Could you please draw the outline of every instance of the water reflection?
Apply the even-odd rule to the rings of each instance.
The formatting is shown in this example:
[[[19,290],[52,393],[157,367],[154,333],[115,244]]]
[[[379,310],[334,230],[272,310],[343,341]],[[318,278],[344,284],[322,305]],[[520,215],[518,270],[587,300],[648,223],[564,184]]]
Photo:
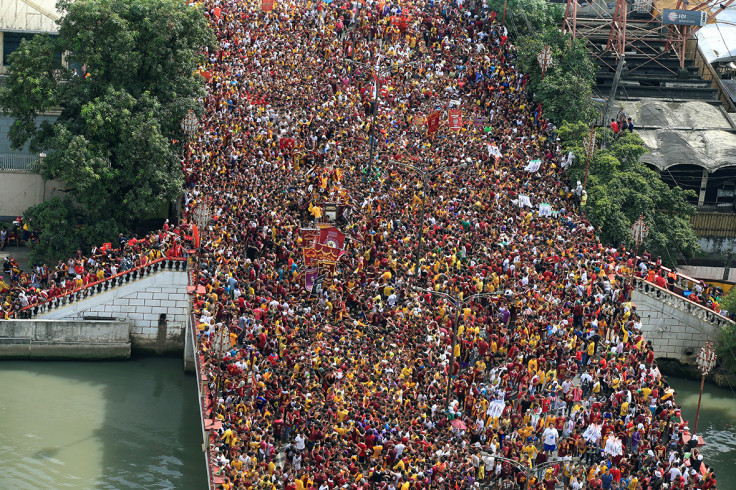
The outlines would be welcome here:
[[[706,444],[700,449],[706,462],[714,468],[719,484],[719,488],[736,488],[736,430],[736,395],[729,389],[722,389],[706,383],[703,393],[698,428],[698,433],[704,437]],[[681,378],[669,377],[668,380],[678,393],[677,400],[682,406],[683,417],[688,421],[691,428],[694,424],[697,407],[700,382]]]
[[[0,488],[97,488],[101,489],[140,488],[206,488],[206,477],[201,450],[195,379],[183,374],[180,359],[143,359],[123,363],[70,363],[12,362],[0,363],[0,453],[3,469],[0,473]]]

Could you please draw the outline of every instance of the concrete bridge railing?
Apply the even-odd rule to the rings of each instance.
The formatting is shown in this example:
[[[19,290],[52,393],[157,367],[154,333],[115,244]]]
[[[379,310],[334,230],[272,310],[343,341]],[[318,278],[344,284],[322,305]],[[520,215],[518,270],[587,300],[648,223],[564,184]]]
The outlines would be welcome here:
[[[20,310],[14,317],[20,319],[30,319],[47,314],[54,310],[68,306],[76,302],[82,301],[96,295],[105,293],[119,287],[145,278],[163,271],[170,271],[185,272],[187,267],[186,258],[169,258],[165,257],[153,261],[145,265],[122,272],[114,276],[87,285],[83,287],[49,299],[45,301],[30,305]]]
[[[684,312],[688,313],[700,320],[717,326],[734,325],[736,323],[708,308],[689,300],[686,298],[654,284],[639,278],[634,278],[634,290],[641,294],[646,295]]]
[[[674,359],[684,363],[693,364],[700,349],[707,341],[717,343],[722,328],[728,325],[734,325],[734,322],[714,311],[693,302],[684,297],[639,278],[635,278],[633,283],[632,300],[637,306],[637,312],[641,319],[644,337],[651,342],[658,356]]]
[[[185,346],[185,329],[189,313],[190,299],[189,295],[190,281],[186,258],[162,258],[145,265],[68,293],[48,301],[30,306],[20,311],[16,318],[20,321],[44,320],[73,321],[123,320],[130,323],[130,341],[134,350],[159,353],[170,352],[181,352]]]

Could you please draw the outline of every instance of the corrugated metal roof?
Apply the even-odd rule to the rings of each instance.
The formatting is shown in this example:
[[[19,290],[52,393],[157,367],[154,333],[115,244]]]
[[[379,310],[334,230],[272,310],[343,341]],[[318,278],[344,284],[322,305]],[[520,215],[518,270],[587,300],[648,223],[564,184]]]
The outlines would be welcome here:
[[[675,165],[688,164],[701,166],[713,172],[721,168],[736,165],[736,133],[730,121],[718,106],[701,101],[676,101],[646,98],[635,100],[617,100],[609,112],[608,121],[621,109],[632,118],[635,125],[635,131],[643,140],[650,152],[640,157],[641,161],[655,166],[663,171]]]
[[[58,32],[58,26],[56,22],[61,16],[59,12],[56,8],[56,0],[2,0],[0,3],[0,31],[25,32],[49,32],[54,33]]]

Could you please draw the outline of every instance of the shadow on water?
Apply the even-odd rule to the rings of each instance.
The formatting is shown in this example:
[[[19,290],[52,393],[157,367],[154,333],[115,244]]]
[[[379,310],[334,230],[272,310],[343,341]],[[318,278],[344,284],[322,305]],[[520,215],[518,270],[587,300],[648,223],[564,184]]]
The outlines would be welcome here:
[[[141,489],[201,489],[207,487],[204,461],[201,451],[201,434],[194,376],[183,372],[181,360],[143,357],[128,361],[92,362],[9,362],[0,364],[2,371],[22,371],[44,376],[54,376],[60,378],[59,384],[77,382],[100,389],[104,400],[104,413],[101,426],[86,437],[56,446],[40,449],[30,456],[40,462],[59,463],[60,456],[67,450],[84,450],[83,444],[97,438],[102,448],[100,472],[94,481],[78,482],[75,488],[118,489],[124,488]],[[76,424],[85,423],[78,417],[85,412],[80,404],[64,415],[69,422]],[[55,405],[54,400],[43,400],[51,406]]]
[[[83,443],[91,439],[98,437],[97,432],[99,431],[93,431],[96,432],[91,435],[73,442],[60,446],[45,448],[34,453],[34,457],[37,459],[56,459],[56,458],[62,450],[69,448],[75,445]]]

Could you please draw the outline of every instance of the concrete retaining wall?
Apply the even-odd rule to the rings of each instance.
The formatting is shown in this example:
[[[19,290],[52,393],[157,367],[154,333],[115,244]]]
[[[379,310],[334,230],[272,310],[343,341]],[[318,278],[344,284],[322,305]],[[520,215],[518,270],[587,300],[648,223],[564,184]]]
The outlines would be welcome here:
[[[134,349],[159,353],[183,351],[185,342],[185,329],[188,318],[189,299],[187,293],[188,278],[186,271],[165,270],[143,278],[39,315],[43,320],[56,320],[111,319],[126,320],[131,322],[130,338]]]
[[[38,320],[9,320],[0,322],[0,358],[67,359],[127,359],[131,356],[130,323],[125,321],[60,321]]]
[[[13,217],[22,215],[26,209],[57,196],[62,198],[64,194],[62,191],[65,187],[62,181],[50,181],[44,182],[40,174],[36,173],[24,172],[2,171],[0,175],[0,216]]]
[[[699,236],[698,241],[701,248],[706,254],[717,254],[724,255],[731,251],[736,250],[736,237],[721,237]]]

